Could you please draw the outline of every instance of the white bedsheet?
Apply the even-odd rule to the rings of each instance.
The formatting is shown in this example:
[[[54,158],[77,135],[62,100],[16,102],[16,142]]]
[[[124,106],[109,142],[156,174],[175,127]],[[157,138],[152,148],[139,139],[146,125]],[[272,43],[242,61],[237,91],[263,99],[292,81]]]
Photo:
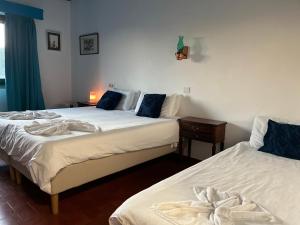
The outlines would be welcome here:
[[[163,181],[133,196],[120,206],[110,218],[110,225],[170,225],[170,223],[155,214],[151,208],[152,205],[162,202],[177,201],[196,200],[193,191],[193,186],[213,187],[221,191],[236,192],[245,197],[257,203],[279,219],[285,225],[300,225],[300,180],[299,176],[300,172],[300,161],[288,159],[257,151],[249,146],[249,142],[243,142],[217,155]]]
[[[30,173],[32,179],[44,192],[51,193],[51,187],[50,181],[60,170],[69,165],[85,161],[91,159],[96,159],[109,156],[111,155],[176,143],[178,140],[178,125],[176,120],[168,119],[156,119],[140,117],[135,116],[134,112],[126,111],[107,111],[91,107],[84,107],[80,108],[74,108],[47,110],[63,116],[59,119],[67,119],[78,120],[90,123],[101,128],[101,132],[90,134],[82,132],[72,132],[72,134],[47,137],[30,135],[24,129],[24,125],[32,124],[32,121],[16,121],[0,119],[0,148],[13,158],[27,168]],[[48,120],[37,120],[41,122],[45,122]]]

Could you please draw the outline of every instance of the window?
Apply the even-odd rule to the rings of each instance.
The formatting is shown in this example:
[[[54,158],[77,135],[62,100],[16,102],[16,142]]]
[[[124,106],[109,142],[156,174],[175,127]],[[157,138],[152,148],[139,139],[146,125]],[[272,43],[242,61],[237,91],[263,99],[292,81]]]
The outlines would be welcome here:
[[[6,85],[5,84],[5,18],[4,16],[0,16],[0,86]]]

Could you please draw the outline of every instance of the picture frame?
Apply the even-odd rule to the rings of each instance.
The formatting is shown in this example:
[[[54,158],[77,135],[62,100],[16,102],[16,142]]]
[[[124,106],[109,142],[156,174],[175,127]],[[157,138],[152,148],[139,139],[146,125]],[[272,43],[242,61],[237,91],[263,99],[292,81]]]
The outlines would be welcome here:
[[[82,35],[79,37],[80,51],[80,55],[90,55],[99,54],[99,34],[97,33],[89,33],[91,34],[86,34]]]
[[[48,50],[60,51],[61,49],[61,34],[57,32],[48,31],[47,34]]]

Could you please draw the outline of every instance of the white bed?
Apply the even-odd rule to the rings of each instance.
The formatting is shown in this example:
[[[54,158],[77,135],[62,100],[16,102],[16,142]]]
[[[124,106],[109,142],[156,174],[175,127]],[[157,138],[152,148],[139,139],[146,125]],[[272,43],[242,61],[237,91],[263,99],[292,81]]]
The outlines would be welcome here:
[[[300,161],[285,158],[257,151],[256,149],[252,148],[248,142],[242,142],[233,147],[228,149],[223,152],[177,174],[135,195],[126,201],[114,212],[110,218],[110,225],[170,225],[171,223],[161,218],[150,208],[153,204],[172,201],[197,200],[192,190],[192,186],[213,187],[221,191],[233,192],[237,192],[243,196],[259,204],[280,220],[286,225],[300,225],[300,208],[299,204],[300,200]]]
[[[84,107],[80,108],[73,108],[49,110],[63,116],[57,119],[73,119],[88,122],[101,128],[101,132],[91,134],[80,132],[74,132],[68,135],[46,137],[30,135],[24,129],[24,125],[32,124],[32,121],[26,121],[22,120],[18,121],[0,119],[0,142],[1,152],[0,157],[9,163],[15,168],[34,182],[44,191],[52,195],[56,194],[68,189],[143,162],[169,153],[175,150],[175,145],[178,141],[178,125],[176,119],[165,119],[161,118],[155,119],[135,116],[135,113],[131,111],[107,111],[91,107]],[[101,165],[107,165],[101,172]],[[77,175],[84,170],[86,174]]]

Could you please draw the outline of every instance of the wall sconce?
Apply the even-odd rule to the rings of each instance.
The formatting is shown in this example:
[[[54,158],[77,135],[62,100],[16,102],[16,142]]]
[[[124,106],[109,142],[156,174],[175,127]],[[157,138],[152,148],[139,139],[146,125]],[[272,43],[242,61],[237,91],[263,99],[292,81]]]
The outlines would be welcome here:
[[[90,92],[89,101],[91,103],[96,103],[97,101],[97,93],[93,91]]]
[[[189,58],[188,57],[188,55],[189,47],[184,45],[184,40],[183,42],[184,36],[179,36],[179,38],[177,46],[177,52],[175,54],[177,60],[181,60]]]

